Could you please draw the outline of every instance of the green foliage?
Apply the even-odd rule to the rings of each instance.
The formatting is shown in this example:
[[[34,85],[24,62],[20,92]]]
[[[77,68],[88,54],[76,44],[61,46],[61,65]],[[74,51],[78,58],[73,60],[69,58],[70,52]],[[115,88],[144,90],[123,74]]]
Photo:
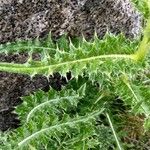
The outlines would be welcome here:
[[[16,109],[21,118],[23,126],[19,128],[8,136],[8,143],[11,143],[11,148],[10,145],[4,145],[6,146],[1,148],[8,149],[8,148],[13,149],[27,149],[32,146],[38,149],[84,149],[93,148],[99,144],[97,132],[96,134],[95,129],[96,119],[104,110],[104,104],[100,103],[95,107],[92,102],[88,107],[87,111],[80,110],[81,105],[89,101],[90,96],[86,95],[89,89],[87,89],[92,87],[92,85],[87,85],[90,87],[86,87],[86,84],[83,84],[77,91],[69,90],[65,89],[59,92],[59,93],[53,90],[51,90],[47,93],[40,91],[30,96],[23,98],[23,104]],[[94,100],[91,96],[91,100],[96,101],[100,93],[97,93]],[[85,107],[83,105],[81,109]]]
[[[138,64],[134,63],[135,59],[138,54],[133,55],[137,48],[137,41],[132,42],[128,40],[122,35],[115,37],[116,36],[106,34],[103,40],[99,40],[96,35],[94,39],[95,40],[87,42],[84,38],[82,40],[76,41],[76,46],[71,40],[69,41],[63,37],[55,47],[57,48],[52,50],[48,48],[46,49],[40,45],[43,42],[38,41],[39,48],[41,51],[40,53],[41,57],[41,61],[35,61],[32,59],[32,55],[37,49],[36,44],[37,46],[37,41],[32,43],[32,51],[30,51],[28,61],[24,64],[20,64],[8,63],[0,62],[0,70],[5,71],[17,73],[22,73],[29,74],[32,78],[36,74],[42,74],[47,77],[55,72],[58,72],[64,76],[66,76],[66,72],[71,71],[73,77],[77,78],[80,75],[87,74],[90,80],[100,82],[98,83],[103,84],[107,81],[111,82],[112,78],[118,77],[123,72],[133,73],[135,70],[135,72],[140,68],[142,64]],[[30,46],[31,42],[30,43],[26,43],[22,45],[17,43],[5,45],[1,48],[8,52],[14,50],[17,46],[21,45],[20,49],[23,50],[23,47],[27,48],[26,44]],[[52,41],[50,39],[46,41]],[[65,45],[63,49],[61,48]],[[55,44],[50,44],[53,45]]]
[[[148,0],[132,0],[140,11],[142,12],[144,17],[147,18],[149,18],[150,12],[150,1]]]
[[[20,41],[0,46],[0,52],[3,52],[7,54],[14,53],[27,52],[29,57],[26,63],[22,64],[0,62],[0,71],[4,71],[23,74],[27,74],[32,77],[36,74],[41,74],[47,77],[53,73],[58,72],[65,76],[67,72],[71,71],[72,79],[68,81],[68,85],[58,92],[51,89],[46,93],[40,90],[28,96],[22,97],[23,103],[17,107],[16,110],[21,120],[21,126],[13,131],[9,131],[0,135],[0,149],[5,150],[14,149],[25,150],[30,149],[34,150],[38,149],[49,150],[89,150],[87,149],[95,150],[99,149],[103,150],[116,149],[129,149],[129,143],[125,138],[129,136],[126,125],[127,118],[143,115],[143,123],[144,129],[140,126],[145,132],[150,130],[149,122],[150,106],[149,102],[150,92],[150,76],[149,71],[150,67],[149,54],[149,38],[150,40],[149,32],[150,20],[147,24],[142,41],[131,41],[127,39],[122,35],[115,36],[109,33],[101,40],[95,35],[94,39],[90,41],[86,41],[84,38],[80,39],[68,39],[64,36],[55,43],[53,42],[50,36],[43,40],[37,39],[33,41]],[[39,53],[41,57],[41,61],[36,61],[32,59],[32,53]],[[133,131],[135,135],[137,131]]]

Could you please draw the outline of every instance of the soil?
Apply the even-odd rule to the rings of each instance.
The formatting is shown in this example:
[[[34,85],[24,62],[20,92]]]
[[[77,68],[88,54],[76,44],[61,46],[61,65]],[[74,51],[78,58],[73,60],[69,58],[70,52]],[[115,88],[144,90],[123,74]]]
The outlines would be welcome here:
[[[4,72],[0,72],[0,129],[1,131],[5,131],[9,129],[17,128],[19,125],[20,121],[18,118],[17,114],[14,113],[14,107],[18,105],[22,102],[21,97],[24,96],[28,95],[40,89],[41,89],[46,92],[51,88],[49,87],[51,87],[57,90],[61,90],[61,87],[67,83],[66,79],[59,74],[60,73],[56,73],[53,75],[49,76],[49,80],[45,77],[41,75],[38,75],[34,76],[31,80],[30,76],[26,75],[11,73]],[[28,57],[28,54],[24,53],[16,54],[12,54],[6,55],[2,53],[1,55],[0,53],[0,61],[3,62],[25,63]],[[34,61],[35,60],[40,60],[40,58],[38,54],[33,54]]]

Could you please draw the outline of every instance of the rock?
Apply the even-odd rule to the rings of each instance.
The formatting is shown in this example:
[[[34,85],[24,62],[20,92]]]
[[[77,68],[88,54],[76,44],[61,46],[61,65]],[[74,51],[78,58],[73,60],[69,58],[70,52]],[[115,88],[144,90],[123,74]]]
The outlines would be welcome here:
[[[2,0],[0,4],[0,43],[4,43],[14,41],[18,39],[26,39],[38,37],[45,37],[50,31],[53,38],[57,38],[64,34],[66,34],[71,37],[84,35],[87,39],[92,38],[95,32],[95,30],[99,37],[103,37],[107,30],[115,34],[122,32],[129,38],[136,38],[140,34],[141,28],[141,17],[140,13],[136,10],[129,0],[67,0]]]

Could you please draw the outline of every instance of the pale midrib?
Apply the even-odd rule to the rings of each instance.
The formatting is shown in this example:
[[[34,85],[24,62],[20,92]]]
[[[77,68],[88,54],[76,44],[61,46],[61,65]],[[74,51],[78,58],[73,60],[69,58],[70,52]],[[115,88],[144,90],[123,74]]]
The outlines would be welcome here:
[[[138,98],[134,91],[129,83],[125,83],[126,85],[129,89],[133,95],[133,96],[137,103],[138,103],[142,100],[138,99]],[[147,113],[147,111],[144,106],[143,102],[142,101],[141,107],[145,113],[148,118],[149,113]],[[147,114],[148,114],[148,115],[147,116]]]
[[[35,107],[28,113],[27,117],[26,122],[29,122],[29,120],[35,111],[39,109],[40,107],[44,107],[46,105],[47,107],[47,104],[54,103],[56,103],[64,99],[68,99],[77,98],[81,98],[78,96],[66,96],[68,97],[63,97],[49,100],[49,101],[44,102],[40,104]]]
[[[118,148],[119,150],[123,150],[121,147],[118,137],[114,128],[112,122],[108,113],[106,113],[106,116],[110,125],[111,128],[114,136],[117,143]]]
[[[33,71],[33,69],[37,70],[44,69],[56,68],[61,66],[73,64],[78,63],[84,62],[88,62],[93,60],[100,59],[112,58],[117,59],[117,58],[124,59],[133,59],[133,55],[128,55],[124,54],[124,55],[119,54],[121,55],[117,54],[114,54],[110,55],[106,55],[96,56],[88,58],[81,59],[72,61],[69,61],[57,64],[43,66],[37,67],[35,66],[31,67],[33,66],[28,66],[28,64],[19,64],[3,63],[4,62],[0,63],[0,70],[3,69],[4,71],[11,67],[12,69],[12,66],[15,70],[19,69],[24,70],[28,69],[28,71],[31,70]]]
[[[73,121],[74,120],[68,121],[68,122],[57,125],[52,126],[47,128],[41,129],[41,130],[34,133],[30,136],[26,138],[20,142],[18,144],[19,148],[20,147],[30,140],[36,137],[44,132],[47,132],[53,129],[61,127],[66,125],[79,123],[80,122],[84,122],[89,120],[90,119],[94,118],[94,117],[99,115],[100,114],[105,110],[103,109],[99,110],[101,111],[96,111],[90,114],[89,113],[87,117],[86,115],[83,119],[83,117],[77,118],[77,119]]]

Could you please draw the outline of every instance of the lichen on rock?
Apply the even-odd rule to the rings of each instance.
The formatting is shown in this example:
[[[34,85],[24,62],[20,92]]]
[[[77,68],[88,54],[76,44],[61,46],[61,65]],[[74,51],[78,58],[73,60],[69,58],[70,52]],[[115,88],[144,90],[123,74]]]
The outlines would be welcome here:
[[[115,34],[123,32],[127,37],[131,38],[135,38],[140,34],[141,30],[141,14],[137,11],[129,0],[67,0],[1,0],[0,5],[0,43],[4,43],[14,41],[18,39],[26,39],[38,37],[42,37],[46,36],[50,31],[53,38],[57,38],[64,34],[66,34],[72,37],[84,35],[88,39],[94,35],[95,31],[99,37],[103,37],[107,30]]]

